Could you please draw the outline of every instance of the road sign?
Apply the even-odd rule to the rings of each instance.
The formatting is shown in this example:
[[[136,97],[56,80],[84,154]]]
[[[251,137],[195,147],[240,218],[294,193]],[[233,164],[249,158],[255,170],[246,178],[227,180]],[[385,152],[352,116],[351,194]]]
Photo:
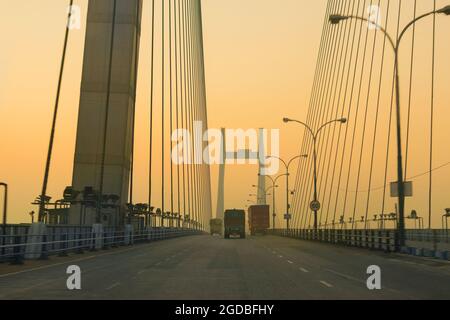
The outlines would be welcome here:
[[[285,214],[284,217],[285,220],[291,220],[292,219],[292,215],[290,214]]]
[[[314,211],[319,211],[321,207],[321,205],[319,201],[312,201],[310,205],[311,210]]]
[[[407,197],[412,197],[413,195],[413,186],[412,182],[409,182],[405,181],[404,184],[404,196]],[[394,198],[398,197],[398,182],[394,182],[390,184],[391,197]]]

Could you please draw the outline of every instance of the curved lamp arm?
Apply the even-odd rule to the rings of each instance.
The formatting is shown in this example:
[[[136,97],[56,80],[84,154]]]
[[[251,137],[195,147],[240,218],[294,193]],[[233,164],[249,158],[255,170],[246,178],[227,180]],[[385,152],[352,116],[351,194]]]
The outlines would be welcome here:
[[[270,159],[271,158],[280,160],[284,165],[286,169],[288,168],[288,164],[280,157],[274,156],[267,156],[266,159]]]
[[[295,122],[300,124],[306,128],[313,137],[315,137],[315,135],[313,131],[310,126],[309,126],[305,123],[301,121],[293,119],[285,118],[282,120],[286,123],[291,122]]]
[[[347,119],[343,118],[342,119],[338,119],[332,120],[322,125],[317,131],[315,137],[317,140],[317,137],[321,131],[322,130],[327,126],[336,122],[341,122],[343,124],[347,122]]]
[[[291,159],[288,163],[287,167],[289,168],[293,161],[298,160],[296,159],[306,158],[309,156],[306,154],[302,154],[304,155],[299,155]]]

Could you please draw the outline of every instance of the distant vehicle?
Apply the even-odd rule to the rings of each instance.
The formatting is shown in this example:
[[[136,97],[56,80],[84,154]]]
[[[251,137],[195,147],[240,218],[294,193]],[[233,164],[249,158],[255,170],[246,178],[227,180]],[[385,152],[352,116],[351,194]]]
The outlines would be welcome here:
[[[210,221],[210,225],[211,235],[218,235],[222,236],[223,234],[223,220],[221,219],[211,219]]]
[[[270,227],[270,207],[267,205],[253,205],[255,206],[250,206],[248,210],[249,224],[250,233],[252,236],[257,235],[265,235],[267,231]]]
[[[245,237],[245,210],[240,210],[235,209],[233,210],[226,210],[224,216],[224,233],[225,239],[229,239],[230,237],[234,237],[238,236],[242,239],[246,238]]]

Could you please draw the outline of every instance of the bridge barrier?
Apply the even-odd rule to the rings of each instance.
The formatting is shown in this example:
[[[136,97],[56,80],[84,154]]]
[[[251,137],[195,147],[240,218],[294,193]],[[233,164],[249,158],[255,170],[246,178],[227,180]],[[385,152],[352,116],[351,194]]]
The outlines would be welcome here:
[[[36,223],[31,225],[30,235],[27,238],[27,243],[25,249],[25,259],[36,259],[41,258],[42,254],[45,258],[47,248],[44,246],[38,245],[45,241],[45,237],[47,233],[46,230],[46,225],[42,223]]]
[[[126,225],[125,228],[125,235],[124,244],[127,245],[132,245],[133,243],[133,226],[131,225]]]
[[[24,260],[45,259],[51,255],[65,256],[70,253],[82,253],[87,250],[106,250],[110,248],[149,242],[165,240],[180,237],[204,234],[203,231],[190,229],[179,228],[149,228],[141,230],[134,230],[126,227],[121,229],[106,227],[100,225],[86,226],[75,226],[55,225],[36,224],[32,225],[7,225],[6,229],[0,237],[0,262],[9,262],[17,264],[22,264]]]
[[[103,225],[101,224],[94,224],[92,227],[92,236],[91,234],[92,241],[91,246],[91,250],[99,250],[103,248],[103,240],[105,237],[104,238]]]
[[[291,238],[311,241],[315,241],[340,245],[350,246],[370,249],[373,250],[381,250],[387,252],[395,251],[396,236],[396,232],[392,230],[351,230],[337,229],[317,230],[317,232],[311,229],[292,229],[288,230],[284,229],[279,229],[277,230],[270,230],[269,234]]]
[[[371,250],[380,250],[386,252],[395,252],[398,239],[397,234],[397,230],[388,230],[390,229],[378,230],[374,229],[370,230],[326,229],[320,229],[316,232],[312,229],[279,229],[275,230],[269,230],[269,234],[277,236],[313,241],[370,249]],[[441,259],[446,260],[450,260],[450,239],[448,230],[407,230],[405,240],[407,246],[399,249],[401,253],[417,256]]]

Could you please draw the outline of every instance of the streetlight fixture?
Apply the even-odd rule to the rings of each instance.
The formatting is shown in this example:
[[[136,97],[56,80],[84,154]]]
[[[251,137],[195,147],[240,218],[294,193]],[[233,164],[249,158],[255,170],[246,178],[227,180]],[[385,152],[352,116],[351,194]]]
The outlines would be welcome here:
[[[396,120],[397,142],[397,153],[398,197],[399,217],[398,230],[399,240],[396,244],[397,250],[401,247],[405,245],[405,217],[404,213],[405,201],[405,196],[403,172],[402,147],[401,129],[400,88],[399,65],[399,50],[401,42],[407,30],[418,21],[424,18],[438,13],[441,14],[450,15],[450,4],[441,9],[432,11],[419,16],[407,24],[403,29],[395,41],[385,28],[375,22],[363,17],[355,16],[351,15],[345,16],[337,14],[333,14],[328,17],[331,24],[336,25],[343,21],[350,19],[355,19],[364,21],[376,26],[380,30],[383,32],[388,39],[394,51],[395,59],[395,75],[396,97]]]
[[[36,205],[39,206],[38,218],[38,222],[46,222],[47,218],[48,211],[46,210],[48,205],[49,205],[52,198],[50,196],[46,196],[40,195],[36,197],[36,198],[32,204],[32,205]]]
[[[416,230],[417,228],[417,220],[419,220],[419,229],[423,229],[423,218],[418,216],[418,215],[416,210],[412,210],[412,211],[409,217],[408,215],[405,219],[414,220],[414,226]]]
[[[29,214],[31,218],[31,223],[33,224],[34,223],[34,219],[35,211],[31,211]]]
[[[284,123],[294,122],[304,126],[311,135],[313,140],[313,149],[314,171],[314,198],[310,205],[311,210],[314,212],[314,231],[315,237],[317,234],[317,213],[321,206],[318,200],[317,187],[317,143],[318,137],[321,131],[327,126],[337,122],[337,123],[346,124],[348,119],[344,118],[329,121],[320,126],[318,130],[314,131],[310,126],[305,123],[301,121],[287,118],[284,118],[283,121]]]
[[[276,156],[268,156],[267,159],[271,158],[280,160],[284,165],[286,170],[286,221],[286,226],[287,230],[289,230],[290,214],[289,193],[290,195],[289,188],[289,174],[290,176],[289,170],[291,165],[295,160],[308,157],[308,155],[304,154],[303,155],[299,155],[294,157],[287,162],[281,158]]]

